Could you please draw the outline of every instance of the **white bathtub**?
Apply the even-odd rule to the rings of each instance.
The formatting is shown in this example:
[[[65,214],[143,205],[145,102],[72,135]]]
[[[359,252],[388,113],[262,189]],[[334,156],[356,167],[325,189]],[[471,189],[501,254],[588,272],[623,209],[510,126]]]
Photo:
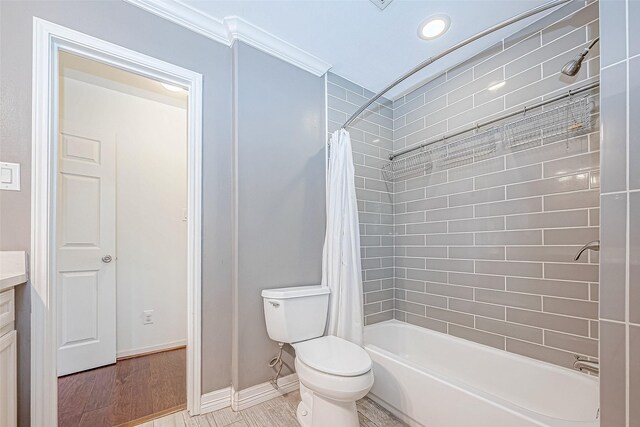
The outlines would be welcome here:
[[[365,347],[373,361],[375,382],[370,394],[372,398],[386,407],[412,426],[440,427],[521,427],[535,426],[558,427],[598,427],[599,392],[597,379],[574,371],[401,322],[393,320],[365,327]]]

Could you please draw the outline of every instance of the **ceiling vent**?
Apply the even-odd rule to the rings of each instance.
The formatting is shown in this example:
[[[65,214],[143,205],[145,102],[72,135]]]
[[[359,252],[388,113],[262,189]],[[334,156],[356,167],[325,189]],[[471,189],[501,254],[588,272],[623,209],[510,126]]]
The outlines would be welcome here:
[[[371,2],[377,6],[380,10],[384,10],[392,1],[393,0],[370,0]]]

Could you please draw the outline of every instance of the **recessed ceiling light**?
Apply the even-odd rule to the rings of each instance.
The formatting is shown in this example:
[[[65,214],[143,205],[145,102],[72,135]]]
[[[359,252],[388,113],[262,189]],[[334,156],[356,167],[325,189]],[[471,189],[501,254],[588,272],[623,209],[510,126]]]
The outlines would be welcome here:
[[[420,25],[418,29],[418,33],[419,37],[423,39],[428,40],[434,39],[442,35],[449,29],[450,23],[450,18],[446,15],[435,15],[428,18]]]
[[[491,91],[495,91],[505,86],[506,85],[506,81],[501,81],[490,84],[487,88],[487,90]]]
[[[184,90],[180,87],[176,86],[161,82],[161,85],[166,89],[169,91],[174,92],[180,92]]]

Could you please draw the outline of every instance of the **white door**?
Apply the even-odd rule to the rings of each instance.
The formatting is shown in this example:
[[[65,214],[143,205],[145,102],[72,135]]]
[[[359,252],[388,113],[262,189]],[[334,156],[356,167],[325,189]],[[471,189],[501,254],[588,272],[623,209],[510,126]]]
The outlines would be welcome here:
[[[61,122],[58,157],[56,226],[57,240],[57,280],[58,376],[65,375],[113,363],[116,359],[116,230],[115,135],[103,129],[84,129],[81,123]]]

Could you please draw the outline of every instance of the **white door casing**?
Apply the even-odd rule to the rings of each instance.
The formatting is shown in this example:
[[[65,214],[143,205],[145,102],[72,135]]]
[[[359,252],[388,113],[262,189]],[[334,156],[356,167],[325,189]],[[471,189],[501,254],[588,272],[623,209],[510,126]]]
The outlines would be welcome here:
[[[30,271],[31,295],[31,424],[43,427],[57,426],[57,297],[55,207],[55,183],[57,163],[58,115],[58,52],[63,50],[108,64],[176,86],[184,87],[188,94],[188,179],[187,218],[188,240],[187,255],[188,317],[187,358],[187,408],[192,415],[201,412],[201,297],[202,189],[202,135],[203,81],[201,74],[56,24],[34,17],[33,26],[32,138],[31,193],[31,246]]]
[[[116,147],[115,135],[107,129],[87,129],[83,124],[65,121],[60,124],[57,179],[57,263],[57,324],[58,352],[57,375],[61,376],[113,363],[116,359],[116,197],[115,157]]]

